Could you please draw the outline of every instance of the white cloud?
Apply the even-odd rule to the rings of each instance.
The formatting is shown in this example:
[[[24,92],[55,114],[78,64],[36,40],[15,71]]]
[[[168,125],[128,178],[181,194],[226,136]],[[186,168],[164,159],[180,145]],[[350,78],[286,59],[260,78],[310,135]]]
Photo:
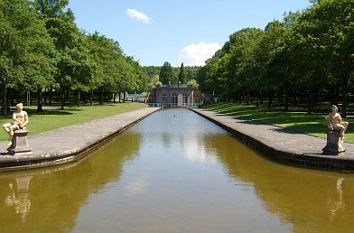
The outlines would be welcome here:
[[[126,12],[127,15],[132,18],[143,23],[148,24],[150,23],[150,20],[148,16],[142,12],[139,11],[135,9],[127,9]]]
[[[179,64],[183,62],[185,66],[200,66],[205,65],[205,61],[213,56],[217,50],[221,49],[221,47],[217,42],[211,43],[200,42],[197,44],[193,44],[195,43],[185,46],[180,52],[180,54],[178,58],[178,64]]]

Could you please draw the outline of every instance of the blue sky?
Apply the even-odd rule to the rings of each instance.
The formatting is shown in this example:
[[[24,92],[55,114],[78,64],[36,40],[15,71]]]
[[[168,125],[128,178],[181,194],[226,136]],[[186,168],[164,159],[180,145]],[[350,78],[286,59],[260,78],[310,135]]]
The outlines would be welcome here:
[[[267,23],[275,19],[282,19],[284,12],[300,10],[304,9],[310,5],[308,0],[177,0],[70,0],[69,6],[74,12],[78,27],[90,33],[97,31],[102,34],[119,42],[125,54],[132,56],[143,65],[162,65],[164,61],[168,61],[174,66],[179,66],[182,61],[187,65],[200,65],[228,40],[229,35],[245,27],[253,27],[264,28]]]

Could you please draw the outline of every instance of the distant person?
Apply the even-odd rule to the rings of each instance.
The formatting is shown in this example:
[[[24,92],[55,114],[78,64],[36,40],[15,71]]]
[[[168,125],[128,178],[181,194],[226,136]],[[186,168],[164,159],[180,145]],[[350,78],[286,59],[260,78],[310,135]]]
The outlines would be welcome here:
[[[348,122],[343,121],[341,116],[338,112],[338,107],[334,105],[331,106],[331,111],[328,116],[328,128],[331,130],[340,130],[340,134],[339,135],[340,137],[344,137],[344,134],[349,124]]]
[[[15,130],[24,129],[25,129],[28,122],[28,116],[27,112],[23,111],[23,105],[24,104],[20,103],[16,105],[16,111],[14,112],[12,117],[13,121],[12,123],[5,123],[3,126],[4,130],[9,134],[9,144],[7,145],[11,146],[14,133]]]

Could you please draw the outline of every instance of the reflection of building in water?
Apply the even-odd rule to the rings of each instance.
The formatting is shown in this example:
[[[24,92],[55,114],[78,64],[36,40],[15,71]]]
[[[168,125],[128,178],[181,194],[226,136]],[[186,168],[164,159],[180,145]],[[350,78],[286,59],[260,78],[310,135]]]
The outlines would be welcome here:
[[[337,181],[336,190],[337,188],[337,196],[336,200],[332,201],[330,201],[330,220],[333,221],[338,211],[338,210],[343,209],[345,208],[345,204],[343,198],[343,184],[344,178],[339,178]]]
[[[13,206],[15,209],[16,214],[20,215],[22,221],[24,222],[26,221],[26,217],[30,212],[31,205],[31,201],[29,198],[29,193],[28,195],[30,181],[32,177],[31,176],[27,176],[27,177],[16,178],[16,191],[12,182],[9,183],[9,187],[10,191],[5,200],[5,204],[8,206]]]
[[[213,150],[207,150],[206,147],[205,142],[203,142],[203,138],[197,137],[193,137],[187,138],[185,137],[181,137],[180,139],[181,145],[181,149],[182,147],[184,151],[183,155],[191,162],[208,163],[216,164],[217,160],[215,153]],[[208,136],[208,140],[213,140],[213,136]]]

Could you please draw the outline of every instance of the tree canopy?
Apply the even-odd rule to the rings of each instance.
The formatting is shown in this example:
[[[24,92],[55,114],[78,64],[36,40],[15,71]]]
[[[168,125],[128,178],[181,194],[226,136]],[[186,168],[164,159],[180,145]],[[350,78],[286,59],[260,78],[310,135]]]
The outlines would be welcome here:
[[[101,102],[105,99],[111,99],[113,94],[119,94],[128,91],[148,91],[150,77],[134,58],[125,55],[120,47],[118,42],[96,32],[92,34],[86,33],[79,29],[74,20],[74,14],[68,7],[68,0],[0,0],[0,78],[2,102],[2,113],[7,114],[9,104],[18,98],[25,96],[27,91],[33,93],[37,96],[37,110],[42,111],[43,94],[46,98],[52,98],[52,94],[60,94],[60,101],[63,108],[70,93],[75,93],[75,97],[78,103],[80,102],[80,93],[89,97],[92,104],[92,98],[97,97]]]
[[[232,34],[221,50],[217,51],[213,57],[206,62],[206,66],[199,70],[198,80],[203,91],[223,95],[226,99],[260,103],[267,99],[269,108],[272,104],[273,97],[277,97],[286,111],[290,100],[297,104],[299,100],[305,102],[309,113],[313,111],[314,107],[320,101],[320,97],[336,104],[341,101],[344,116],[346,112],[348,103],[348,94],[353,88],[353,69],[354,47],[353,43],[354,21],[354,0],[323,0],[321,1],[312,1],[313,5],[301,12],[291,12],[284,15],[284,20],[270,22],[264,29],[246,28]]]

